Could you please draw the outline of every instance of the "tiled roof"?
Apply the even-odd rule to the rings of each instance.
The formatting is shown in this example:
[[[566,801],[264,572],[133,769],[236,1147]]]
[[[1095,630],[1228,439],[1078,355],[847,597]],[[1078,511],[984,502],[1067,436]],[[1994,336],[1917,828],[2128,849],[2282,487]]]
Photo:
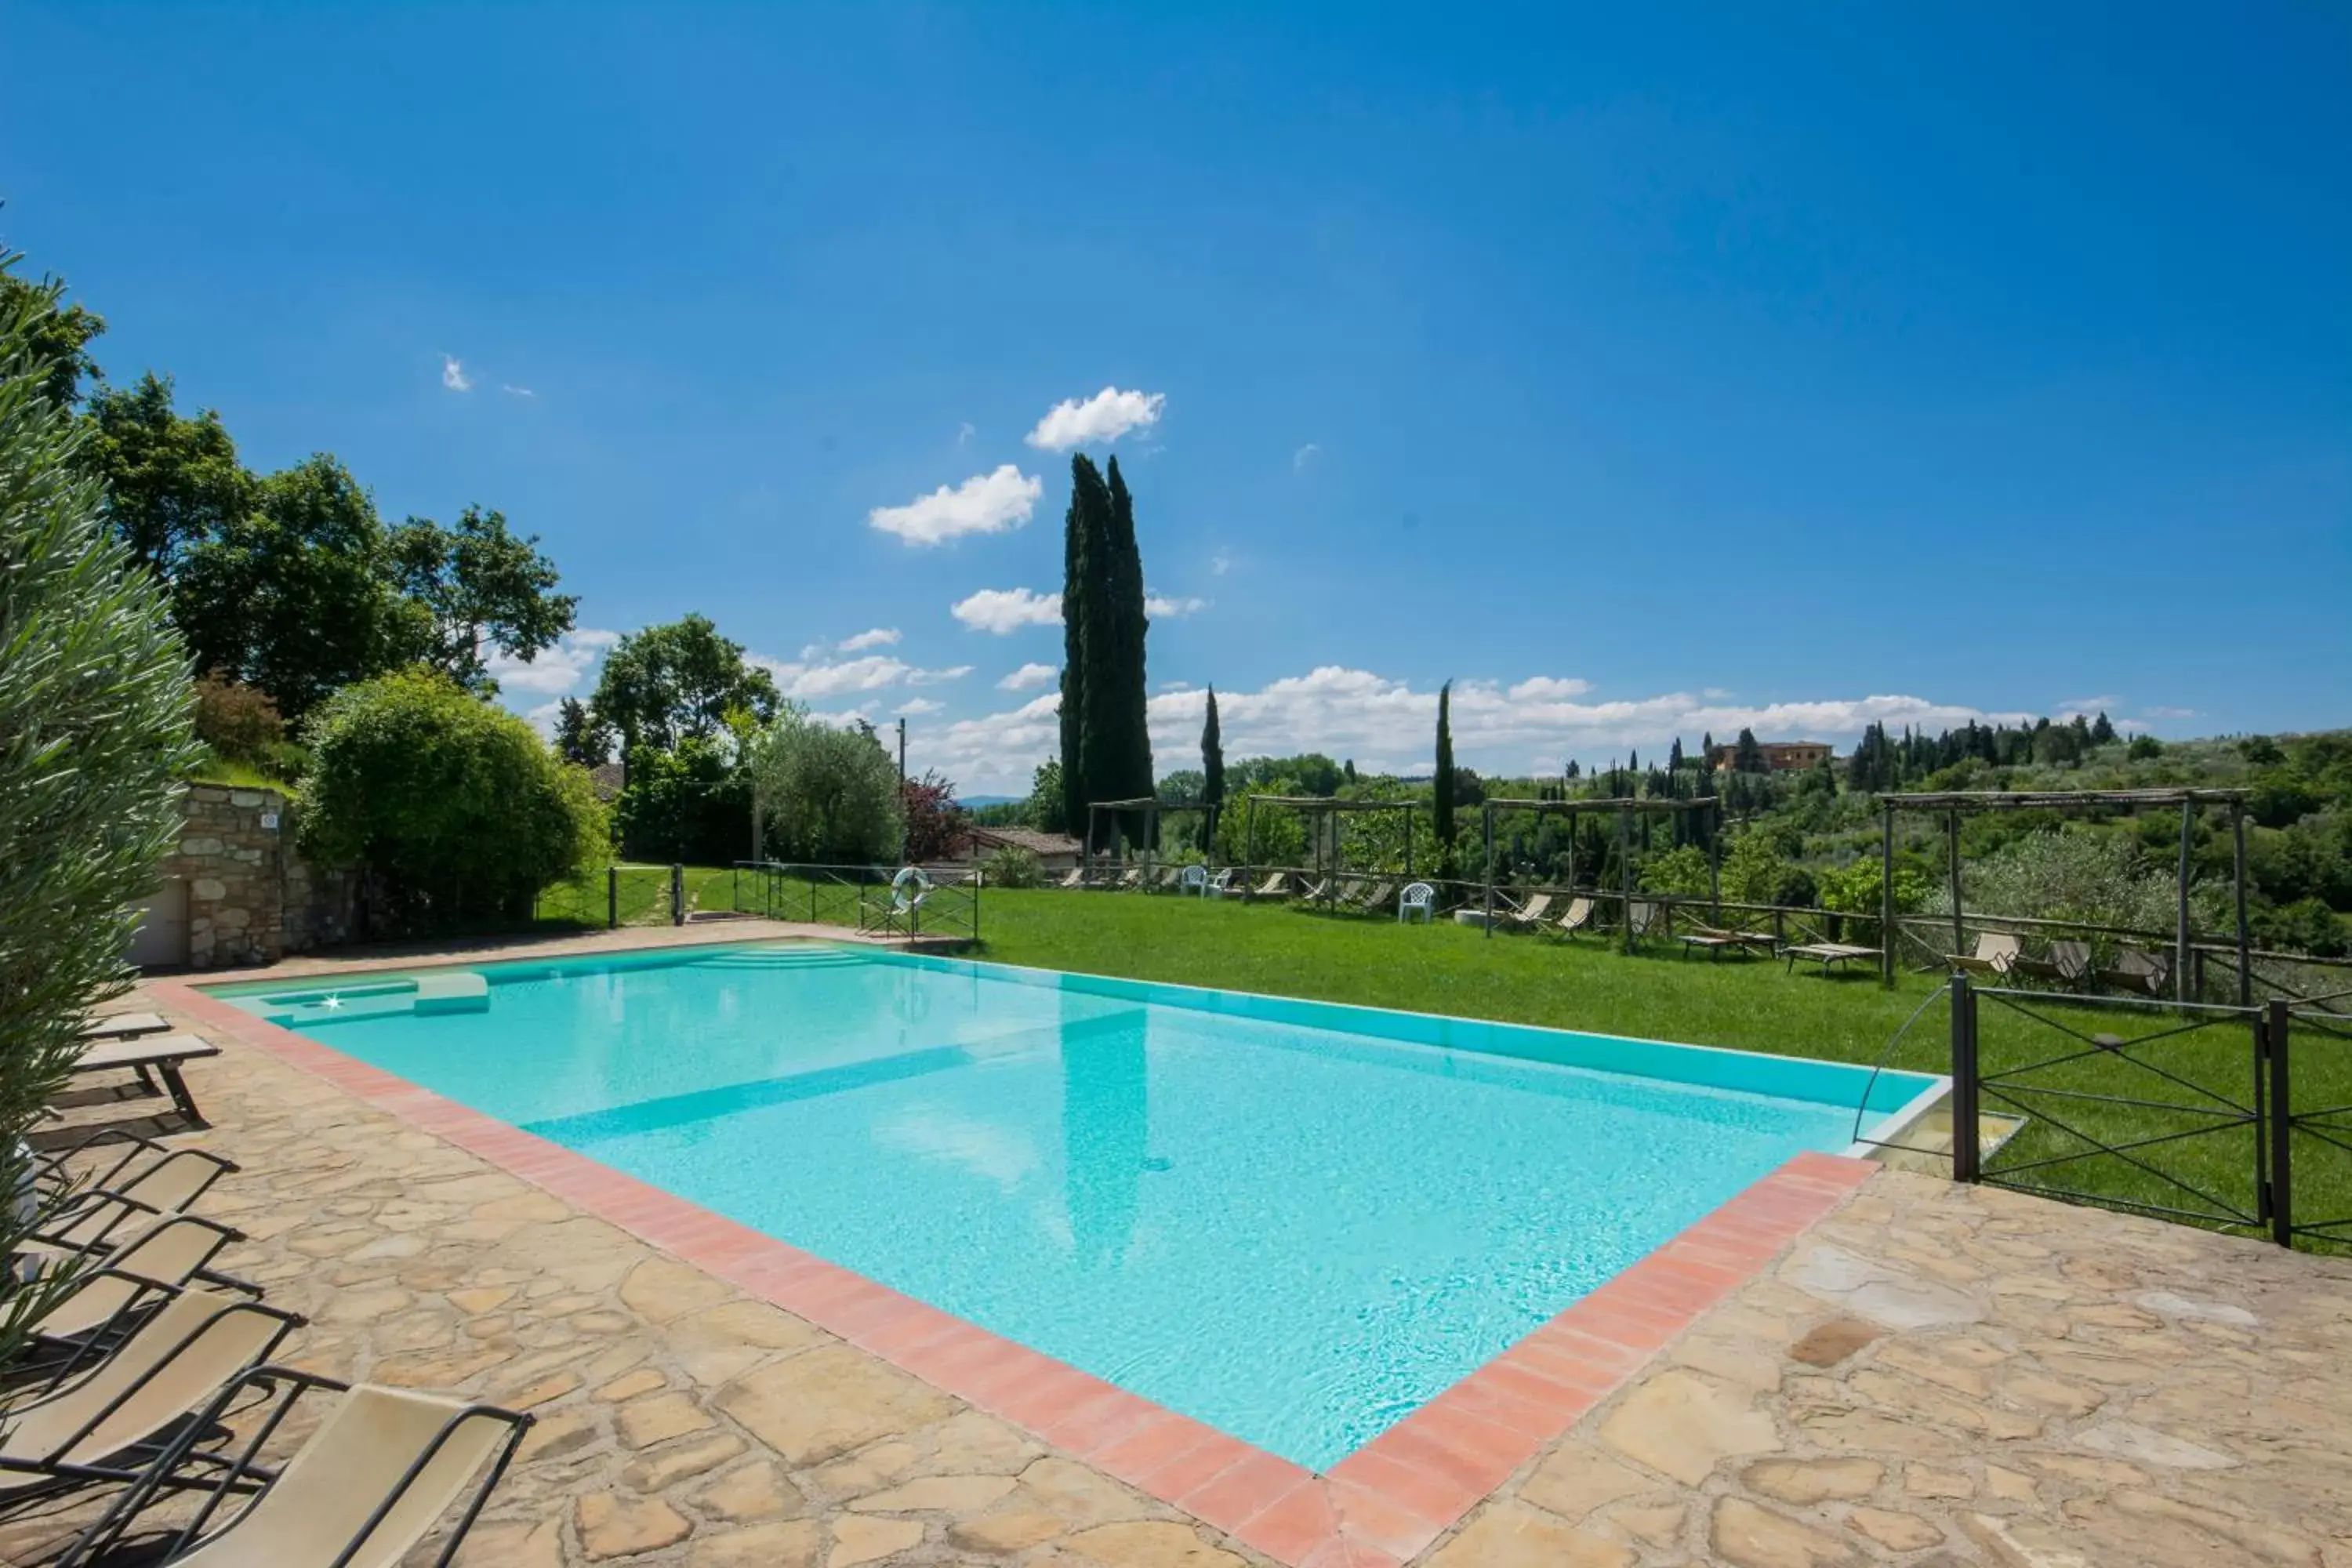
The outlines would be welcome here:
[[[983,849],[1007,846],[1025,848],[1041,856],[1080,854],[1084,847],[1078,839],[1068,835],[1013,826],[975,826],[968,830],[975,847]]]

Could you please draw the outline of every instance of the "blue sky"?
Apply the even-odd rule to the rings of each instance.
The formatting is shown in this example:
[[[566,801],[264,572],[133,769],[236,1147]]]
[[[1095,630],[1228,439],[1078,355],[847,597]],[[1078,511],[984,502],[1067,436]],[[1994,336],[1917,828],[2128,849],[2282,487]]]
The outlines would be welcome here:
[[[1315,747],[1371,765],[1425,766],[1435,686],[1454,678],[1464,762],[1514,771],[1736,731],[1846,742],[1869,717],[1930,724],[2095,704],[2166,734],[2352,723],[2352,18],[2332,6],[1378,7],[47,5],[12,5],[0,79],[0,234],[109,317],[99,357],[116,380],[167,369],[185,406],[216,406],[257,466],[335,451],[395,518],[491,504],[546,540],[591,634],[507,679],[519,710],[593,686],[600,637],[698,609],[766,658],[821,712],[911,717],[911,756],[980,791],[1016,789],[1052,745],[1050,684],[1069,437],[1129,471],[1158,616],[1149,644],[1161,768],[1195,764],[1201,685],[1218,685],[1231,752]]]

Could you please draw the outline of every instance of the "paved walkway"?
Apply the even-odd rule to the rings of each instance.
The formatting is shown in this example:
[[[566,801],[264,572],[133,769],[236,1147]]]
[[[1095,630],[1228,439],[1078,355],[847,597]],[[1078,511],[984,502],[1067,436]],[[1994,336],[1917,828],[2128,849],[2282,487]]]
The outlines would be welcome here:
[[[1885,1171],[1517,1472],[1415,1561],[1451,1568],[1726,1563],[1754,1568],[1843,1564],[2352,1564],[2352,1263]],[[247,1231],[228,1263],[311,1319],[294,1359],[335,1374],[463,1393],[530,1407],[541,1421],[460,1561],[515,1567],[951,1563],[1213,1568],[1273,1561],[1034,1436],[272,1057],[233,1041],[188,1076],[216,1126],[196,1138],[244,1164],[202,1207]],[[33,1562],[74,1516],[70,1510],[0,1527],[0,1563]],[[1375,1558],[1336,1547],[1310,1568]]]

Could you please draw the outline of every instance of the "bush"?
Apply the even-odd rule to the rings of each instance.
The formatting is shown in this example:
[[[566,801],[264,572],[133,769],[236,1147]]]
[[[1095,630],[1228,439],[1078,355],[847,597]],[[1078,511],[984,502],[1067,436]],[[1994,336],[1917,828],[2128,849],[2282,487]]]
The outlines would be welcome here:
[[[18,284],[0,256],[0,1194],[30,1191],[20,1136],[38,1121],[81,1047],[78,1020],[126,988],[132,904],[153,889],[159,861],[176,837],[182,820],[172,784],[195,759],[186,657],[154,575],[133,564],[102,521],[102,489],[84,473],[73,419],[44,390],[58,361],[39,347],[58,327],[55,289]],[[12,1361],[28,1324],[55,1300],[51,1288],[0,1294],[0,1367]],[[0,1256],[14,1255],[33,1227],[55,1217],[46,1204],[0,1204]]]
[[[1963,897],[1967,911],[2164,931],[2171,930],[2177,921],[2178,879],[2174,871],[2149,864],[2137,841],[2119,834],[2085,827],[2035,831],[1963,868]],[[2193,912],[2206,930],[2219,930],[2222,912],[2214,901],[2224,890],[2210,884],[2192,889]],[[1936,912],[1949,912],[1948,891],[1937,888],[1930,906]]]
[[[1034,851],[1014,845],[1007,845],[1000,847],[988,857],[983,867],[986,886],[1008,889],[1034,889],[1043,883],[1042,861]]]
[[[623,853],[630,858],[667,863],[726,865],[749,854],[751,848],[751,787],[747,773],[731,765],[720,742],[688,736],[671,752],[642,745],[630,754],[626,785],[615,804],[615,820]]]
[[[608,821],[583,770],[563,763],[528,723],[468,693],[443,674],[417,668],[352,685],[331,697],[307,730],[312,762],[299,831],[302,849],[324,864],[362,868],[368,874],[367,915],[377,931],[404,933],[527,921],[538,889],[577,875],[608,852]]]
[[[276,704],[265,691],[236,681],[217,669],[194,682],[194,725],[196,735],[220,758],[257,764],[268,763],[286,741],[286,728]]]

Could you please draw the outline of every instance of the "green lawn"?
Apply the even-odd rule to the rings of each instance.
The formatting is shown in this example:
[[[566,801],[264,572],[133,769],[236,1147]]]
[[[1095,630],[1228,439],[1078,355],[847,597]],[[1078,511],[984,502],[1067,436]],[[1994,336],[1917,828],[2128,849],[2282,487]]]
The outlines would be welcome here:
[[[1570,943],[1439,923],[1425,927],[1291,909],[1137,894],[991,890],[982,899],[983,956],[995,962],[1865,1063],[1937,1073],[1949,1071],[1949,1011],[1934,977],[1905,973],[1892,992],[1861,971],[1827,978],[1805,965],[1787,973],[1777,961],[1683,957],[1678,943],[1656,942],[1630,958],[1595,938]],[[2137,1067],[2063,1031],[2134,1041],[2182,1026],[2172,1012],[2035,998],[2021,1010],[1989,999],[1979,1002],[1980,1051],[1990,1074],[2081,1054],[2021,1079],[2067,1094],[2019,1096],[2037,1114],[1991,1164],[1996,1171],[2091,1148],[2060,1121],[2111,1146],[2213,1124],[2210,1094],[2252,1102],[2250,1030],[2238,1019],[2132,1048],[2170,1078]],[[2037,1186],[2201,1211],[2209,1205],[2164,1178],[2186,1182],[2243,1213],[2255,1210],[2254,1133],[2241,1125],[2134,1151],[2153,1173],[2110,1153],[2017,1173],[2015,1179]],[[2305,1132],[2296,1140],[2295,1214],[2305,1221],[2352,1215],[2352,1154]],[[2307,1108],[2352,1102],[2352,1043],[2299,1031],[2295,1096]],[[2137,1108],[2070,1099],[2075,1093],[2119,1095],[2148,1102]],[[2015,1112],[1989,1091],[1988,1112]]]

